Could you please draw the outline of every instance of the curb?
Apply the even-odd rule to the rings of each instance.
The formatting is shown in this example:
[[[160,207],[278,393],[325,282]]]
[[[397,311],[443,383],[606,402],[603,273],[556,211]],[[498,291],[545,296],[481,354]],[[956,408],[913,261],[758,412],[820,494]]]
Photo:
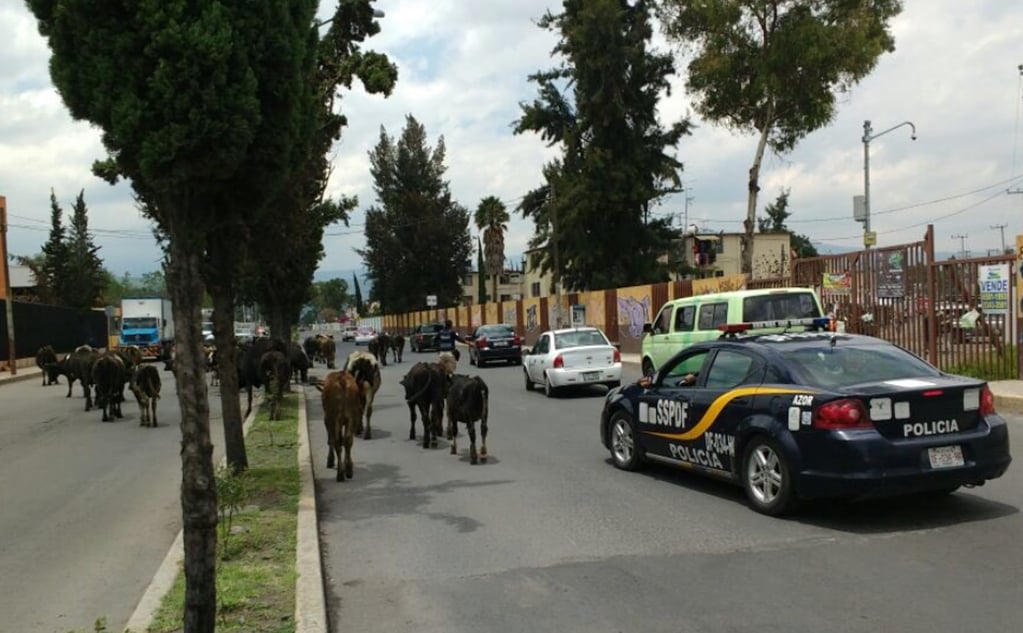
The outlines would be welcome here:
[[[312,463],[312,448],[309,441],[304,384],[299,391],[300,399],[298,417],[298,428],[299,442],[298,459],[300,470],[301,487],[298,505],[296,558],[296,570],[295,629],[297,633],[327,633],[327,614],[319,542],[314,473]]]
[[[180,571],[184,556],[183,543],[183,528],[178,533],[168,552],[124,628],[124,633],[140,633],[148,630],[154,619],[164,596],[171,590]],[[254,422],[261,399],[258,403],[254,397],[253,410],[243,423],[243,436],[247,436]],[[304,411],[304,391],[301,403],[300,416]],[[226,456],[218,462],[223,466],[226,462]]]
[[[36,367],[30,368],[19,368],[18,374],[10,375],[9,370],[5,371],[0,377],[0,386],[5,384],[24,381],[33,378],[40,378],[42,375],[42,370]]]
[[[996,393],[994,396],[995,410],[1000,413],[1006,413],[1016,415],[1023,415],[1023,397]]]

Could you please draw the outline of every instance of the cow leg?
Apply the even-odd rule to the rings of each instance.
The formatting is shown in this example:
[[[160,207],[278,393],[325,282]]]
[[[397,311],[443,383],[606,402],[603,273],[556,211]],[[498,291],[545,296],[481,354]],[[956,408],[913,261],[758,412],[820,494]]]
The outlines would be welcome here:
[[[408,406],[410,414],[410,423],[409,440],[416,440],[416,432],[415,428],[416,422],[416,405],[413,403],[408,403]]]
[[[157,411],[158,397],[151,397],[150,400],[151,404],[150,425],[152,428],[156,428],[158,426],[157,419]]]
[[[354,429],[348,425],[346,425],[344,435],[344,449],[345,453],[344,460],[344,473],[348,479],[353,479],[353,463],[351,455],[352,448],[354,437]]]
[[[478,463],[478,456],[476,446],[476,441],[475,422],[469,422],[466,424],[470,442],[470,463],[474,465]]]
[[[371,430],[371,420],[373,411],[372,400],[368,400],[366,405],[365,420],[365,428],[363,436],[362,436],[364,440],[370,440],[372,435]]]
[[[457,455],[457,440],[452,429],[457,426],[457,422],[453,420],[449,413],[447,434],[447,438],[450,442],[450,455]]]
[[[480,461],[486,464],[488,452],[486,442],[488,428],[487,423],[487,412],[485,407],[481,423],[481,438]]]
[[[85,386],[84,393],[86,402],[85,407],[85,411],[90,411],[93,407],[93,403],[91,391],[90,386],[83,384]]]

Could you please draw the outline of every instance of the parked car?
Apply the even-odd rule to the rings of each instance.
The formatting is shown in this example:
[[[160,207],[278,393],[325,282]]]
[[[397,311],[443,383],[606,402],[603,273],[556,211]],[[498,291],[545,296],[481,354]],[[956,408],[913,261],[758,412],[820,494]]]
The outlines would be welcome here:
[[[342,329],[341,338],[342,342],[353,341],[355,340],[358,330],[355,326],[346,326]]]
[[[416,326],[409,338],[409,343],[411,351],[416,352],[423,352],[437,349],[436,335],[443,329],[443,324],[439,323],[428,323]]]
[[[377,337],[377,332],[372,328],[359,328],[354,335],[354,341],[356,345],[367,345]]]
[[[506,324],[489,324],[478,327],[467,340],[469,363],[483,368],[490,361],[505,361],[515,364],[522,364],[522,354],[521,339],[515,332],[513,326]]]
[[[852,499],[915,493],[950,494],[962,486],[978,486],[1003,474],[1011,462],[1007,424],[995,411],[993,394],[985,381],[947,374],[894,344],[868,336],[832,332],[829,318],[803,319],[806,331],[777,332],[777,322],[722,325],[722,339],[690,345],[666,361],[653,376],[608,392],[600,418],[600,436],[616,467],[631,471],[652,460],[732,482],[744,488],[751,509],[770,515],[786,514],[802,499]],[[775,333],[755,335],[758,330]]]
[[[528,354],[523,357],[525,388],[529,392],[537,385],[543,385],[547,397],[553,397],[559,390],[569,387],[601,384],[613,389],[620,385],[622,369],[620,350],[611,343],[600,329],[589,327],[544,331]]]

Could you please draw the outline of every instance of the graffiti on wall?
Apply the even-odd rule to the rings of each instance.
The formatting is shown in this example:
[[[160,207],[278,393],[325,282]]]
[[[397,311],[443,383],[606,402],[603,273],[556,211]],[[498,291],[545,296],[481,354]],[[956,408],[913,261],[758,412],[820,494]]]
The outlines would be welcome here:
[[[539,330],[540,326],[539,315],[539,306],[535,303],[527,307],[525,311],[525,330],[531,332]]]
[[[642,337],[644,324],[647,320],[650,309],[650,305],[651,301],[650,296],[644,296],[642,301],[632,297],[619,297],[618,301],[619,323],[623,327],[621,331],[628,336],[634,338],[638,338]]]
[[[508,324],[515,325],[517,321],[516,314],[516,310],[515,306],[509,306],[505,305],[504,310],[504,318],[503,322]]]

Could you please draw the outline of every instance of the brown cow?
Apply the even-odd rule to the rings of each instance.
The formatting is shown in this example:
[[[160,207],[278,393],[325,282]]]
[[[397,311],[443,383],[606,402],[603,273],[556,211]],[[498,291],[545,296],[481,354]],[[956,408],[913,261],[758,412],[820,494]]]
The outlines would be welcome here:
[[[325,382],[315,385],[321,392],[326,430],[328,438],[328,453],[327,468],[333,468],[337,456],[337,473],[336,480],[340,482],[353,477],[353,464],[351,456],[351,450],[354,439],[355,429],[362,416],[362,400],[358,380],[346,371],[328,373]],[[342,450],[344,453],[342,465]]]

